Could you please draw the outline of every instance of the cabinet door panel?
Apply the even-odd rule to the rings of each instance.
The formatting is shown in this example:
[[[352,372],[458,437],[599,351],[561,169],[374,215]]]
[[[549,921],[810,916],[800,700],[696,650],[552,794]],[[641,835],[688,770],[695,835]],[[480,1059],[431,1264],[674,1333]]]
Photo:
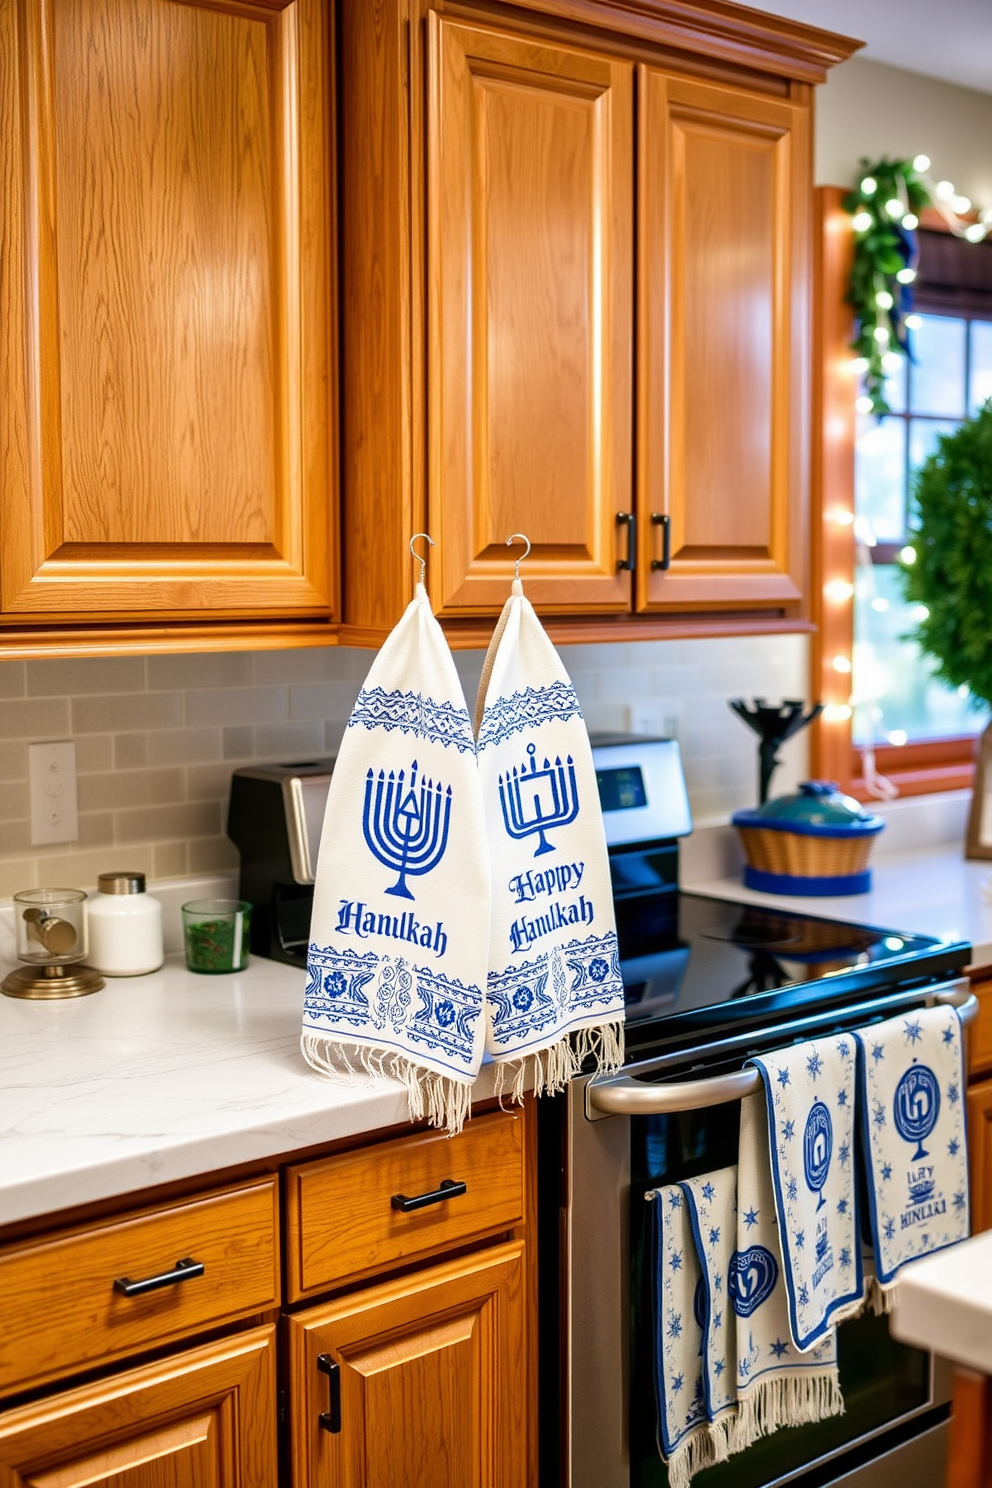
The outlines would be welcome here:
[[[967,1102],[972,1232],[977,1233],[992,1228],[992,1080],[986,1080],[971,1087],[967,1095]]]
[[[297,1488],[480,1488],[527,1483],[529,1403],[523,1314],[523,1245],[513,1242],[308,1311],[291,1318],[291,1388],[295,1402],[293,1433],[294,1482]],[[328,1408],[328,1379],[316,1362],[325,1353],[340,1367],[341,1432],[324,1431],[318,1419]]]
[[[27,0],[0,13],[3,46],[17,63],[15,83],[0,98],[6,152],[2,278],[12,276],[0,349],[10,399],[4,441],[2,610],[21,620],[69,610],[90,613],[324,611],[333,604],[329,543],[331,478],[329,233],[325,219],[329,166],[326,7],[318,0],[247,6],[224,0],[185,4],[172,0]]]
[[[810,167],[806,106],[753,96],[728,87],[679,79],[655,69],[641,69],[638,492],[642,524],[638,608],[795,605],[803,597],[804,509],[808,481],[807,319]],[[650,565],[663,555],[657,518],[668,519],[671,565],[667,571]]]
[[[448,21],[431,14],[428,192],[430,336],[429,399],[430,528],[439,541],[442,613],[454,614],[501,605],[508,591],[507,536],[522,530],[533,544],[526,571],[529,598],[548,607],[624,610],[630,602],[629,574],[616,568],[628,540],[615,518],[631,501],[632,161],[632,68],[608,58]]]
[[[274,1328],[268,1327],[216,1343],[0,1415],[0,1482],[7,1488],[226,1488],[277,1483]]]

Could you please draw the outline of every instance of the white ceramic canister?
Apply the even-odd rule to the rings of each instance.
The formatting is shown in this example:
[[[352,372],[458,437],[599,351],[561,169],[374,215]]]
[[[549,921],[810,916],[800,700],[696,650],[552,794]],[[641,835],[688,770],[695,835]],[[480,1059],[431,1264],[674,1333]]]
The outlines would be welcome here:
[[[158,969],[164,961],[161,902],[147,894],[145,875],[139,872],[113,872],[98,875],[98,893],[87,904],[89,939],[88,963],[106,975],[117,976],[141,975]]]

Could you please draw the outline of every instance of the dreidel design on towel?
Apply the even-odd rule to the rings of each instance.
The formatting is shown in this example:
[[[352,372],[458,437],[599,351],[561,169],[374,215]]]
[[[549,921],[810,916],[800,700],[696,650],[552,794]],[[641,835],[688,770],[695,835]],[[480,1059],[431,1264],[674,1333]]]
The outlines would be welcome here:
[[[539,833],[539,844],[534,853],[535,857],[554,851],[554,845],[546,840],[545,831],[570,824],[578,816],[579,804],[573,759],[569,754],[564,765],[558,756],[552,766],[545,757],[543,769],[538,770],[536,764],[536,746],[532,743],[527,746],[528,762],[497,778],[504,825],[509,836],[518,841],[535,833]]]
[[[399,874],[397,882],[384,891],[388,894],[413,900],[415,896],[407,886],[406,876],[427,874],[441,862],[447,846],[451,812],[451,787],[444,788],[441,782],[421,778],[419,792],[417,788],[418,762],[413,760],[409,787],[405,789],[405,770],[388,773],[380,768],[377,779],[372,768],[367,771],[363,817],[364,838],[374,856],[387,868]]]

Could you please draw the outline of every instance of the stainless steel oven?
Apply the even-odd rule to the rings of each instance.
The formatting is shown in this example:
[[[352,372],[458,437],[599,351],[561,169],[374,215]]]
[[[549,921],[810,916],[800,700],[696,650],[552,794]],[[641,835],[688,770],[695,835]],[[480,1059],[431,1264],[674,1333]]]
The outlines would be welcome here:
[[[735,1162],[740,1097],[756,1088],[757,1072],[741,1068],[750,1054],[869,1023],[909,1008],[950,1000],[967,1020],[977,1006],[962,975],[971,948],[918,935],[684,893],[678,886],[678,836],[691,827],[672,741],[593,740],[610,847],[626,998],[627,1064],[615,1078],[576,1081],[559,1112],[561,1124],[547,1145],[545,1172],[560,1160],[559,1258],[561,1269],[561,1481],[569,1488],[662,1488],[669,1479],[656,1447],[649,1290],[641,1276],[646,1227],[645,1190]],[[872,1488],[942,1481],[949,1399],[948,1372],[931,1356],[893,1341],[885,1319],[868,1316],[843,1325],[837,1337],[845,1416],[775,1434],[693,1479],[698,1488],[762,1488],[789,1482],[807,1488]],[[622,820],[625,810],[639,813],[636,823]]]

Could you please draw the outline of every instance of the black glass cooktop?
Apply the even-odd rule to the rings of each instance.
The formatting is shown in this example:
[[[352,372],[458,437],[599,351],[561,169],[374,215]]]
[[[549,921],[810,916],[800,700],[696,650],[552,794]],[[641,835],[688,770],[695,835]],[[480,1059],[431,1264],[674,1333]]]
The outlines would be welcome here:
[[[622,974],[625,982],[627,1043],[632,1047],[657,1037],[662,1020],[667,1034],[752,1020],[830,999],[844,1001],[877,988],[925,982],[954,974],[968,962],[970,949],[966,944],[949,945],[926,936],[866,927],[807,914],[674,891],[617,899],[616,910]]]

